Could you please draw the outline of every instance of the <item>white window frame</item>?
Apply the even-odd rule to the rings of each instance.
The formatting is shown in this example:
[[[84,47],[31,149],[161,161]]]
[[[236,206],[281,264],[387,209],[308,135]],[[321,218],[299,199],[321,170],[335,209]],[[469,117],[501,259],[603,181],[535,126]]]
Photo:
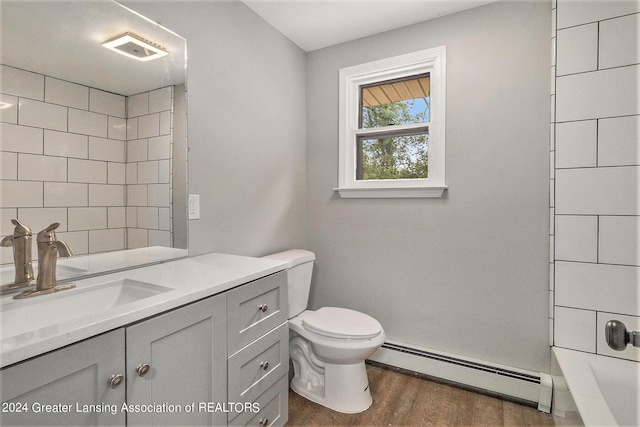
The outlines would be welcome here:
[[[446,89],[446,46],[434,48],[340,69],[339,74],[339,94],[340,98],[339,113],[339,174],[337,190],[342,198],[390,198],[441,197],[446,188],[445,179],[445,111]],[[399,130],[424,128],[429,127],[429,147],[428,166],[429,174],[428,178],[402,179],[356,180],[357,146],[357,138],[369,134]],[[417,75],[430,73],[430,122],[365,129],[358,129],[359,123],[361,86]]]

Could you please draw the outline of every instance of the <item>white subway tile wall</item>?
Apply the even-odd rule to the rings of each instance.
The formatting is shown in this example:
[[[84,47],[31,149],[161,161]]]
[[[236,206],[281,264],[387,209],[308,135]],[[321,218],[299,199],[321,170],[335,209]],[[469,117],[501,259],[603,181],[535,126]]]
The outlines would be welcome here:
[[[640,349],[629,347],[623,353],[609,349],[604,340],[604,326],[609,319],[623,320],[631,330],[640,330],[640,37],[640,1],[611,1],[605,2],[558,0],[552,11],[552,43],[557,45],[552,63],[552,75],[555,79],[551,95],[556,108],[552,121],[552,135],[551,212],[552,272],[550,291],[554,309],[550,320],[552,345],[640,361]]]
[[[14,228],[9,220],[16,218],[23,221],[36,232],[55,222],[61,222],[57,236],[68,243],[77,254],[92,253],[142,247],[152,242],[166,246],[171,246],[171,179],[170,164],[172,145],[173,87],[167,87],[127,97],[0,64],[0,102],[4,103],[0,111],[0,236],[11,234]],[[0,264],[12,263],[12,252],[0,250]]]

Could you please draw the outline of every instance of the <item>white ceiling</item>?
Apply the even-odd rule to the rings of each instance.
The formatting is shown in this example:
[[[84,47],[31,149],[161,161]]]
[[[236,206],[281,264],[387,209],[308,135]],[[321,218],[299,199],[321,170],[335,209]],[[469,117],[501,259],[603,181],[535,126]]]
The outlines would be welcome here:
[[[130,95],[185,82],[185,40],[180,37],[117,3],[106,0],[78,1],[69,0],[33,1],[0,1],[0,60],[3,64],[123,95]],[[147,62],[139,62],[114,53],[102,47],[101,42],[126,31],[130,31],[164,46],[171,53],[167,57]]]
[[[497,0],[242,0],[246,5],[297,45],[307,52],[413,24],[490,3]]]

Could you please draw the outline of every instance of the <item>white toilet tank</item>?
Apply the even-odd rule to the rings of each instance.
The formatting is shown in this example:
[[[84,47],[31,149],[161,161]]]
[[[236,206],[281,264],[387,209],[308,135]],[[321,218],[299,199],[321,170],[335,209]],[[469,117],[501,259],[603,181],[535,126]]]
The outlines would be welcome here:
[[[264,258],[272,259],[287,262],[286,266],[288,279],[288,300],[289,318],[293,318],[302,312],[307,308],[315,254],[312,252],[304,250],[294,249],[265,256]]]

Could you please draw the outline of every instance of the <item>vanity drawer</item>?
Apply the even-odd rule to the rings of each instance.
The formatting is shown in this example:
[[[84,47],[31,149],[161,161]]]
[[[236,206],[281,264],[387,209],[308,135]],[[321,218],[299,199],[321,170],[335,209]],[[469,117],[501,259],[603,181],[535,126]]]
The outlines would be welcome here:
[[[254,426],[258,427],[277,426],[282,426],[288,421],[288,375],[283,375],[280,379],[259,397],[255,401],[256,405],[259,410],[257,413],[249,412],[243,412],[229,422],[229,425],[238,426]]]
[[[232,402],[253,402],[280,378],[288,372],[288,340],[289,336],[287,323],[285,322],[261,338],[230,357],[228,361],[228,399]],[[229,414],[230,419],[237,414]]]
[[[285,270],[281,272],[262,278],[240,287],[231,290],[227,293],[228,339],[228,348],[229,354],[233,354],[287,320],[288,303],[287,296],[287,274]]]

